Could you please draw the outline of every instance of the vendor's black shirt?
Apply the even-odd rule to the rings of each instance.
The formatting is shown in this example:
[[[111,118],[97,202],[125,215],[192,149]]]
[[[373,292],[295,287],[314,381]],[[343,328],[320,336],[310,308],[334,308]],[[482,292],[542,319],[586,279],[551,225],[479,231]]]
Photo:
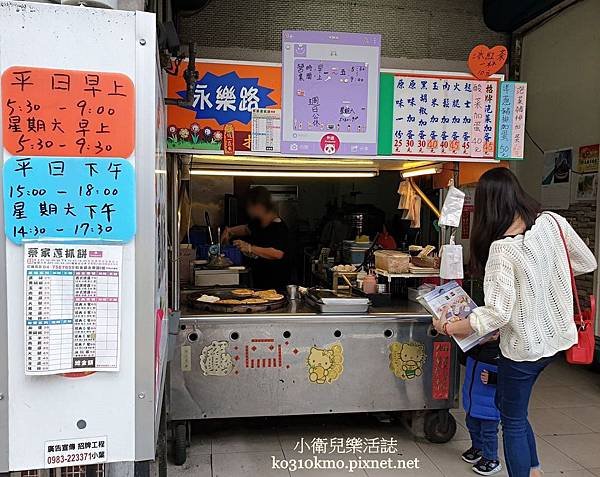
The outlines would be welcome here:
[[[288,228],[284,222],[280,219],[276,219],[265,227],[261,227],[260,223],[256,222],[252,222],[248,224],[251,234],[247,241],[254,246],[269,248],[273,248],[281,251],[285,254],[281,260],[268,260],[260,257],[256,259],[251,260],[253,283],[254,287],[260,289],[268,289],[273,288],[281,290],[285,288],[288,283],[290,276],[289,245],[289,233]]]

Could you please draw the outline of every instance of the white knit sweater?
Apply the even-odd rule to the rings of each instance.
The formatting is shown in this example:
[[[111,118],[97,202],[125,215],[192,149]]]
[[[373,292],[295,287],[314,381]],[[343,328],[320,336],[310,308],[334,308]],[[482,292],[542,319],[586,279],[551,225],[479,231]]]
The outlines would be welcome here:
[[[577,340],[577,334],[573,319],[573,296],[567,258],[557,225],[547,212],[538,217],[532,228],[523,235],[503,238],[492,243],[485,271],[484,286],[485,306],[476,308],[469,317],[471,326],[480,336],[495,330],[500,330],[500,349],[504,356],[515,361],[532,361],[553,355],[572,346]],[[573,269],[576,275],[592,272],[596,269],[597,263],[591,251],[564,218],[556,214],[552,214],[559,222],[566,239]]]

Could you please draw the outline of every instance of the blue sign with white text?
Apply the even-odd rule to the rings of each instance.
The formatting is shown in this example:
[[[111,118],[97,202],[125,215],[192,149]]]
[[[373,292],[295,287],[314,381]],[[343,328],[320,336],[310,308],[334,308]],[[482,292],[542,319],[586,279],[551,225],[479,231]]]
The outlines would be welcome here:
[[[512,146],[514,98],[515,87],[515,83],[506,81],[501,83],[500,90],[500,108],[498,122],[497,157],[501,159],[511,158]]]
[[[136,230],[135,172],[131,163],[126,159],[110,158],[12,157],[4,165],[3,171],[5,232],[8,238],[16,244],[36,240],[86,241],[124,243],[132,239]]]

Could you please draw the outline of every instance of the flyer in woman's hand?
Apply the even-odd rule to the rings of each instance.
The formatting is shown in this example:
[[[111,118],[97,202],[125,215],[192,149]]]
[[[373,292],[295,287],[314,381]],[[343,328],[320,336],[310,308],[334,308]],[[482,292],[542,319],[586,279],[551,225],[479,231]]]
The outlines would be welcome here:
[[[456,281],[452,281],[438,287],[419,298],[420,303],[429,310],[436,318],[448,320],[466,319],[477,306],[471,298]],[[487,339],[487,335],[482,337],[474,333],[462,338],[453,337],[459,347],[465,352]]]

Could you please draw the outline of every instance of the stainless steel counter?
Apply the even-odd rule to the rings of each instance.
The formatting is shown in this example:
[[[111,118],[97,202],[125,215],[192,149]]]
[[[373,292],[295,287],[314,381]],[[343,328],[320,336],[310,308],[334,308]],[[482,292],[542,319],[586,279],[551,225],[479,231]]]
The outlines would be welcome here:
[[[217,320],[230,323],[242,321],[258,321],[305,320],[310,321],[323,320],[329,322],[341,321],[348,322],[362,321],[366,319],[379,321],[400,320],[413,320],[421,322],[426,321],[431,322],[431,314],[419,304],[408,300],[399,300],[386,307],[371,307],[368,313],[352,314],[322,314],[301,300],[289,301],[287,307],[273,311],[248,314],[224,314],[210,313],[199,311],[182,297],[182,321],[193,319],[210,322]]]
[[[177,348],[171,370],[172,419],[177,420],[276,415],[386,411],[445,410],[456,406],[458,394],[458,367],[453,344],[447,337],[437,335],[432,328],[430,313],[416,303],[402,300],[386,308],[372,308],[368,313],[340,315],[320,314],[301,301],[290,302],[287,307],[276,311],[253,314],[226,314],[202,313],[186,304],[182,298],[183,310]]]

